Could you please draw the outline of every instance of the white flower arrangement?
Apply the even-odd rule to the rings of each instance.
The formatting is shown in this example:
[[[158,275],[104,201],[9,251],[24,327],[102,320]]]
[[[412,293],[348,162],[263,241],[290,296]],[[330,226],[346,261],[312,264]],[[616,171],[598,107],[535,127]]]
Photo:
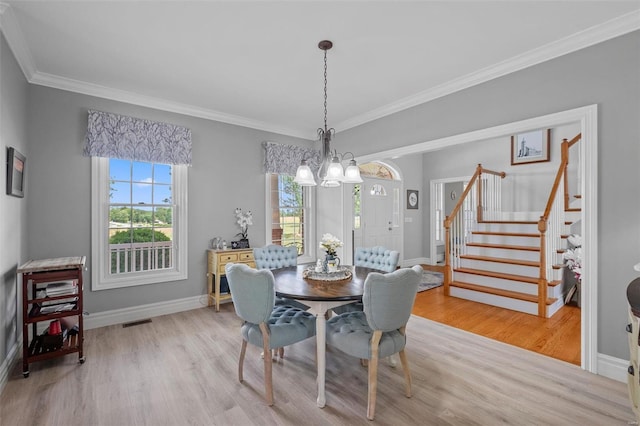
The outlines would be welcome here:
[[[569,243],[574,247],[566,250],[563,254],[563,259],[566,260],[568,268],[574,273],[575,278],[579,281],[581,281],[582,273],[582,240],[580,235],[573,234],[568,237]]]
[[[320,244],[320,248],[326,251],[326,254],[329,255],[336,256],[337,254],[336,249],[343,246],[343,243],[336,237],[329,233],[325,233],[322,237]]]
[[[243,212],[241,208],[236,208],[235,213],[237,220],[237,224],[241,227],[241,232],[235,235],[241,237],[241,239],[248,239],[248,227],[253,224],[252,219],[252,215],[251,211]]]

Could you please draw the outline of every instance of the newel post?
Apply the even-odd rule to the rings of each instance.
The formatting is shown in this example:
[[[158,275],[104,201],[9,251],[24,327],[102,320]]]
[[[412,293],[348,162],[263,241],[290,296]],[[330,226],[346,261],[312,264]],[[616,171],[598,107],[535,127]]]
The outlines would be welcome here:
[[[477,182],[477,222],[479,223],[483,221],[483,217],[482,194],[482,168],[481,164],[478,164],[477,169],[476,168],[478,177]]]
[[[540,264],[538,284],[538,316],[541,317],[546,318],[547,281],[546,276],[546,238],[547,222],[543,215],[538,222],[538,229],[540,233]]]
[[[450,230],[451,222],[448,215],[446,216],[444,221],[445,233],[445,251],[444,255],[445,259],[444,272],[444,291],[446,297],[450,295],[450,285],[452,274],[451,268],[450,251]]]
[[[569,160],[569,144],[568,140],[564,137],[561,147],[561,160],[564,165],[564,210],[566,211],[569,207],[570,202],[569,199],[569,192],[567,175],[567,171]]]

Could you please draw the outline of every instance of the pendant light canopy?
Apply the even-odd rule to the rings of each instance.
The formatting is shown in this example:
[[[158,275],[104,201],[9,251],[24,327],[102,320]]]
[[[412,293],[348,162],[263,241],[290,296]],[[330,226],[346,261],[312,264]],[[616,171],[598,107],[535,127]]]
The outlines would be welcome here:
[[[324,128],[318,128],[317,134],[319,139],[322,143],[322,161],[318,173],[318,177],[320,181],[320,185],[324,187],[336,187],[343,183],[362,183],[360,173],[353,154],[349,152],[342,154],[338,153],[337,150],[332,150],[330,144],[332,138],[335,133],[335,129],[327,127],[327,50],[332,49],[333,43],[328,40],[324,40],[318,43],[319,48],[324,51]],[[315,186],[316,182],[310,169],[304,158],[298,168],[294,181],[302,186]],[[352,158],[345,172],[342,163],[345,155],[350,154]]]

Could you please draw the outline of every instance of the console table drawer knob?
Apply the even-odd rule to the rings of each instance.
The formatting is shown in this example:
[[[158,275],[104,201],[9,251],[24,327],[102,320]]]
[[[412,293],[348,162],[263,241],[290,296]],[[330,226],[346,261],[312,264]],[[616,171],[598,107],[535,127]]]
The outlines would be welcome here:
[[[626,330],[628,333],[632,333],[632,324],[630,323],[626,325]]]
[[[628,368],[628,373],[633,376],[634,374],[634,369],[633,365],[630,365]]]

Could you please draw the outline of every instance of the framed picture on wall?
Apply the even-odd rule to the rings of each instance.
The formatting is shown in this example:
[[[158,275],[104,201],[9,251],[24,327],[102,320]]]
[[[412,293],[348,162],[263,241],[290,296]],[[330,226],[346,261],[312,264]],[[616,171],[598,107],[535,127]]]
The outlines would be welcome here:
[[[418,195],[418,190],[407,190],[407,209],[418,209],[419,202]]]
[[[24,197],[24,176],[26,157],[12,147],[7,148],[7,182],[6,191],[8,195],[19,197]]]
[[[544,129],[521,133],[511,136],[511,165],[515,165],[550,161],[550,137],[551,129],[542,130]]]

